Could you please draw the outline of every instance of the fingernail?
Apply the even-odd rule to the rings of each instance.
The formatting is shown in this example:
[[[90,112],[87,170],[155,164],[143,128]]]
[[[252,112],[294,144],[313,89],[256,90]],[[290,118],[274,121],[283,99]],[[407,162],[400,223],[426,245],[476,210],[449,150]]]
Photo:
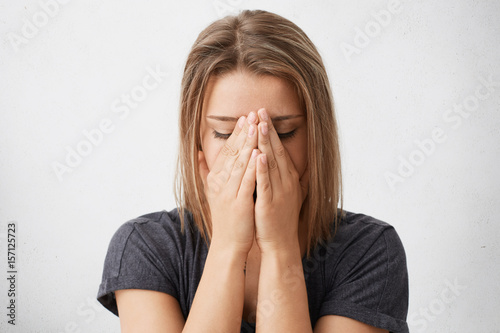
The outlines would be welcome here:
[[[268,120],[268,116],[266,111],[265,109],[261,109],[260,112],[260,114],[263,120],[266,121]]]
[[[245,116],[243,116],[239,118],[238,121],[238,126],[241,128],[243,128],[245,120]]]
[[[254,112],[250,112],[250,114],[249,114],[247,119],[249,124],[250,124],[254,123],[256,116]]]
[[[268,131],[268,127],[267,123],[262,123],[261,128],[261,132],[263,135],[267,135]]]
[[[255,127],[251,125],[250,126],[248,133],[248,137],[252,137],[254,135],[255,131]]]
[[[267,162],[267,156],[264,154],[261,159],[262,164],[264,164],[264,166]]]
[[[252,160],[255,159],[256,155],[257,157],[258,151],[257,149],[253,149],[251,157]]]

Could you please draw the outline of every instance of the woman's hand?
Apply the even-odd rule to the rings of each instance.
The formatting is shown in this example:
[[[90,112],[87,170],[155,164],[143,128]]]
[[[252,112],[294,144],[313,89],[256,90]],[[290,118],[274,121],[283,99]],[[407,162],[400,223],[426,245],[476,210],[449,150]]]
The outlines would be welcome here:
[[[198,151],[198,158],[200,174],[204,185],[204,189],[210,208],[212,227],[212,244],[222,248],[244,253],[248,253],[253,243],[254,237],[254,204],[253,195],[255,188],[256,175],[255,166],[257,151],[253,149],[257,147],[257,115],[252,111],[247,117],[240,117],[233,132],[218,155],[211,169],[209,171],[203,151]]]
[[[257,158],[257,199],[255,205],[256,240],[261,252],[280,250],[299,246],[298,229],[299,217],[302,205],[307,194],[308,180],[307,171],[299,181],[299,175],[287,151],[282,144],[265,109],[260,109],[258,113],[260,120],[258,126],[259,131],[258,140],[258,146],[261,153]]]

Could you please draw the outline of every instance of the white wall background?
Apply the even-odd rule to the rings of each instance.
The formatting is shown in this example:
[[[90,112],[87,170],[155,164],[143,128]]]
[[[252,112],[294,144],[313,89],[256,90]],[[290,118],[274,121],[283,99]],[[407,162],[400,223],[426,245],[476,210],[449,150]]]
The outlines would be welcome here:
[[[67,1],[54,6],[55,0],[0,1],[0,234],[0,332],[119,332],[119,320],[95,301],[104,259],[112,233],[125,221],[148,212],[174,208],[173,179],[177,142],[178,101],[182,69],[190,47],[203,27],[227,13],[227,9],[257,8],[273,11],[295,22],[308,34],[322,54],[330,76],[340,125],[345,189],[345,208],[377,217],[394,225],[405,245],[410,275],[410,306],[408,320],[412,332],[499,332],[500,320],[499,256],[500,177],[497,170],[500,159],[500,3],[496,1],[404,1],[393,6],[389,0],[363,1],[263,1],[244,0],[178,1]],[[6,227],[11,221],[17,222],[17,326],[7,325],[7,296]],[[127,114],[113,112],[113,103],[121,103],[122,94],[138,93],[149,68],[166,73],[157,88],[147,92],[147,97]],[[89,152],[58,177],[53,163],[66,164],[67,148]],[[98,129],[103,119],[108,130],[97,145],[86,146],[84,132]],[[372,14],[395,8],[382,26]],[[390,172],[396,181],[392,184],[385,179]],[[426,142],[428,149],[420,148],[416,142]],[[359,30],[369,34],[364,40]],[[437,142],[428,143],[438,133]]]

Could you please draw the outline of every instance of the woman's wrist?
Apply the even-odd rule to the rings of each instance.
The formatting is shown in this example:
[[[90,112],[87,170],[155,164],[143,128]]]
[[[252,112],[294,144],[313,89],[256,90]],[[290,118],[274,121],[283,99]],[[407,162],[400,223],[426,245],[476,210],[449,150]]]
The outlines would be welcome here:
[[[269,244],[271,243],[263,244],[259,244],[260,252],[262,257],[271,257],[280,258],[287,257],[295,255],[299,257],[301,256],[301,251],[299,241],[300,240],[296,239],[285,242],[277,243]]]
[[[237,261],[241,261],[245,262],[251,247],[244,245],[237,244],[233,244],[229,241],[222,239],[212,238],[209,247],[209,253],[219,254],[229,259],[233,259]]]

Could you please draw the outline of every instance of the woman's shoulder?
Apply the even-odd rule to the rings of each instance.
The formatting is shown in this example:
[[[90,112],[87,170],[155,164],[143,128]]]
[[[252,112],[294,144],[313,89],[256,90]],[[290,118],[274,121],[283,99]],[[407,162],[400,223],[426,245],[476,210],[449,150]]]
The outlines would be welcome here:
[[[126,247],[130,248],[133,247],[155,252],[160,254],[171,253],[173,249],[180,252],[189,253],[190,248],[199,248],[204,241],[193,220],[191,213],[185,209],[184,216],[184,227],[181,222],[180,211],[177,207],[169,211],[165,210],[145,214],[129,220],[123,223],[114,234],[110,242],[109,250],[124,251]]]
[[[344,224],[351,225],[355,224],[362,225],[370,226],[376,228],[389,228],[393,226],[387,222],[366,214],[344,210],[343,210],[341,215],[340,224]]]
[[[374,260],[380,263],[391,261],[395,261],[401,263],[402,268],[406,266],[406,257],[404,248],[400,238],[393,225],[389,223],[369,215],[343,210],[341,217],[335,231],[335,226],[332,226],[332,233],[333,237],[326,241],[311,254],[314,256],[323,256],[322,260],[326,261],[325,265],[331,274],[347,274],[361,265],[370,265],[370,260]]]
[[[337,230],[333,230],[335,235],[332,240],[337,243],[347,242],[351,244],[354,242],[367,242],[374,241],[382,236],[391,238],[397,238],[399,241],[399,237],[393,225],[387,222],[369,215],[344,210],[338,223]]]
[[[125,222],[119,227],[115,233],[121,236],[127,236],[135,231],[141,234],[161,235],[166,233],[176,237],[195,236],[199,233],[193,221],[192,215],[189,211],[185,210],[184,215],[184,226],[183,228],[180,216],[180,211],[177,207],[169,211],[165,210],[145,214],[131,219]]]
[[[349,276],[353,271],[368,270],[372,268],[374,263],[385,265],[397,266],[401,271],[406,271],[406,256],[404,248],[400,238],[393,225],[369,215],[362,214],[344,210],[340,221],[333,237],[323,245],[327,248],[325,252],[327,262],[325,267],[329,274],[337,276]]]
[[[114,234],[110,242],[104,263],[102,279],[98,293],[98,300],[113,313],[118,314],[117,310],[114,291],[121,289],[144,289],[165,292],[179,299],[182,295],[181,280],[185,278],[189,272],[193,271],[193,266],[201,266],[202,254],[206,252],[206,248],[200,234],[194,226],[190,214],[186,211],[185,218],[185,228],[181,229],[181,223],[178,208],[168,211],[162,211],[150,213],[134,218],[123,223]]]
[[[179,209],[175,208],[169,211],[165,210],[147,213],[134,218],[128,220],[122,224],[120,228],[127,229],[133,228],[138,225],[159,225],[180,226],[180,222]],[[189,211],[185,211],[185,216],[187,220],[191,220],[192,217]]]

